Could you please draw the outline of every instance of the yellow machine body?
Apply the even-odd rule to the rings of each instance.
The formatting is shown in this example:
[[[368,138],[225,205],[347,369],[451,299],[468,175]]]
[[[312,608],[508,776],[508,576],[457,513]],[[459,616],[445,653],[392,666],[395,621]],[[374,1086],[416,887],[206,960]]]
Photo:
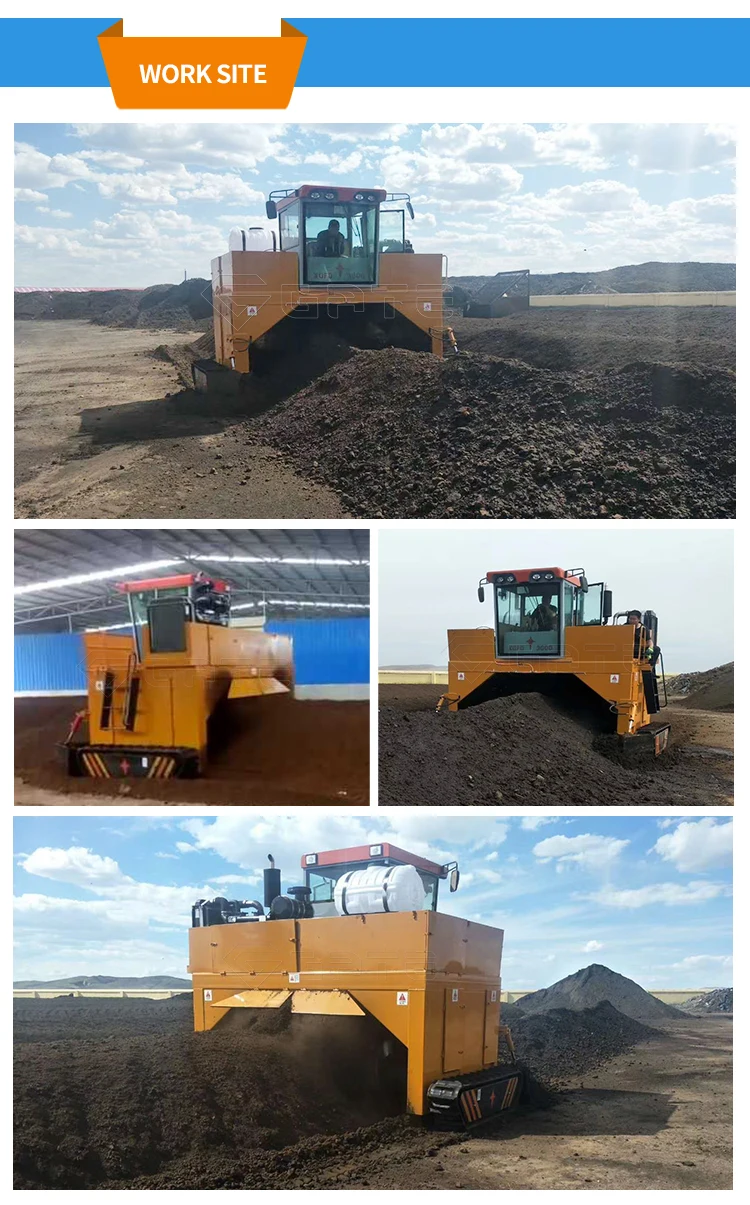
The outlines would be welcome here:
[[[574,675],[609,705],[616,723],[616,733],[621,736],[634,735],[651,723],[644,688],[644,671],[651,673],[650,663],[645,659],[645,644],[642,656],[635,656],[633,627],[628,625],[609,626],[571,626],[564,629],[563,656],[540,659],[496,655],[494,632],[488,628],[449,631],[449,685],[443,701],[453,711],[471,704],[479,691],[495,676]]]
[[[356,312],[364,312],[366,306],[391,307],[424,333],[434,354],[442,357],[444,339],[442,277],[443,256],[436,254],[378,254],[377,283],[301,285],[299,258],[297,251],[230,251],[212,260],[212,297],[214,316],[215,357],[218,362],[243,374],[252,371],[253,346],[264,335],[295,311],[300,322],[304,320],[304,309],[349,307]]]
[[[407,1048],[407,1109],[420,1117],[428,1111],[426,1091],[435,1080],[482,1071],[497,1065],[500,1027],[500,973],[504,931],[430,910],[217,925],[190,929],[190,972],[193,982],[194,1026],[197,1031],[211,1030],[233,1008],[278,1008],[290,1000],[293,1012],[353,1016],[371,1014]],[[493,1107],[511,1107],[521,1082],[517,1073],[502,1083],[506,1101],[493,1101]],[[478,1108],[470,1101],[466,1110]],[[467,1110],[467,1121],[475,1120]]]
[[[88,715],[90,751],[76,754],[81,771],[97,777],[128,775],[164,778],[180,772],[181,761],[188,760],[191,773],[199,773],[205,765],[209,719],[221,700],[288,692],[293,682],[292,653],[290,638],[251,628],[233,628],[199,622],[185,622],[185,651],[157,653],[151,651],[148,625],[140,628],[141,656],[136,655],[133,636],[92,632],[84,636],[88,690]],[[107,754],[113,752],[123,753],[122,764]],[[161,759],[149,755],[157,749]]]

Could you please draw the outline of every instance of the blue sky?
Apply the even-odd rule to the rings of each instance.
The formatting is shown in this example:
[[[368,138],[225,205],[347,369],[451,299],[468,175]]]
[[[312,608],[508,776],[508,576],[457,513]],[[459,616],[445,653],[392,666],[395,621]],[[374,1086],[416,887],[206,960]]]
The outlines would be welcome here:
[[[730,127],[713,125],[577,124],[402,124],[254,125],[230,122],[193,124],[94,123],[17,125],[16,130],[16,285],[139,286],[209,274],[210,258],[224,250],[231,226],[265,225],[264,200],[271,189],[315,182],[405,190],[411,192],[417,213],[411,234],[416,251],[448,253],[451,274],[482,274],[528,266],[532,271],[593,270],[650,260],[734,261],[734,136]]]
[[[696,988],[731,984],[731,820],[691,817],[506,817],[403,814],[358,817],[328,816],[312,810],[292,816],[255,817],[246,810],[229,809],[217,818],[44,816],[15,818],[15,979],[60,977],[69,974],[185,974],[187,929],[193,900],[208,895],[254,898],[267,852],[274,853],[286,887],[299,881],[299,858],[306,852],[385,840],[441,861],[457,857],[463,874],[459,892],[442,896],[441,910],[505,929],[504,987],[519,990],[544,986],[592,962],[601,962],[651,988]]]

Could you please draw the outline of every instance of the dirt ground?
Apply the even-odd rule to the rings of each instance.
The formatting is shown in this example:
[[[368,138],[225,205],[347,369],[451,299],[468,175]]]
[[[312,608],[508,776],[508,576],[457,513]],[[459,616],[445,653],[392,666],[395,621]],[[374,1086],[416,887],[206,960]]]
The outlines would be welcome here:
[[[293,1017],[277,1013],[230,1018],[211,1034],[191,1034],[189,997],[169,1001],[15,1000],[14,1100],[16,1188],[303,1188],[470,1189],[645,1188],[723,1189],[731,1186],[731,1019],[714,1017],[670,1022],[638,1044],[557,1086],[553,1107],[514,1114],[496,1128],[465,1134],[437,1134],[398,1114],[391,1099],[367,1082],[365,1056],[378,1036],[341,1023],[343,1018]]]
[[[729,805],[733,799],[733,714],[707,712],[675,705],[660,712],[660,718],[671,724],[669,751],[637,768],[623,766],[597,750],[598,733],[594,716],[574,711],[534,693],[493,700],[455,713],[434,711],[444,687],[397,685],[379,687],[379,804],[384,805],[559,805],[592,804],[603,806],[656,804],[672,806]]]
[[[15,322],[15,392],[16,518],[193,518],[345,518],[339,499],[331,490],[304,480],[269,446],[233,433],[243,415],[212,400],[210,411],[191,394],[177,396],[182,388],[174,365],[152,355],[158,345],[192,337],[184,332],[104,328],[79,320]]]
[[[229,400],[207,399],[186,389],[178,341],[190,358],[186,332],[109,329],[71,320],[17,322],[18,517],[301,517],[594,517],[714,518],[734,516],[735,311],[687,310],[649,312],[535,313],[497,320],[460,320],[462,352],[441,362],[427,353],[342,339],[322,326],[276,327],[244,395]],[[158,344],[176,353],[176,363],[153,358]]]
[[[20,698],[15,700],[15,803],[26,805],[93,804],[97,805],[133,803],[257,805],[274,804],[366,804],[369,796],[369,706],[368,702],[300,701],[286,695],[231,702],[217,712],[210,739],[207,773],[198,779],[116,781],[107,796],[101,780],[67,777],[59,743],[65,739],[73,714],[86,704],[84,698]]]

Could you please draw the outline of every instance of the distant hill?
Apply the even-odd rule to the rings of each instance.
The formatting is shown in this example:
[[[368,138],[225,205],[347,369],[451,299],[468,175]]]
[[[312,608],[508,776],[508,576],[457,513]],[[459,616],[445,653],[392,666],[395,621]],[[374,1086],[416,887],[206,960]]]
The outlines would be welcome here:
[[[670,263],[654,261],[638,265],[627,265],[601,271],[585,272],[532,273],[530,280],[531,295],[571,295],[579,293],[634,293],[736,290],[736,265],[731,263],[700,263],[696,262]],[[448,285],[459,285],[471,295],[492,280],[493,276],[461,276],[449,278]]]
[[[93,976],[77,976],[50,981],[26,980],[14,982],[13,987],[18,989],[49,988],[82,989],[110,988],[119,989],[136,988],[155,989],[192,988],[192,980],[160,975],[137,977],[124,977],[95,975]]]

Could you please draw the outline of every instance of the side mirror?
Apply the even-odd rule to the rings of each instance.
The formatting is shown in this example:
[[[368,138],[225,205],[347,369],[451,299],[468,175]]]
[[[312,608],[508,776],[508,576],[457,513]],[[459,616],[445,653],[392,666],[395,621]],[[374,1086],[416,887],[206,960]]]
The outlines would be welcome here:
[[[406,207],[408,212],[411,219],[414,220],[414,211],[412,203],[409,200]]]
[[[612,609],[613,606],[612,591],[605,588],[602,595],[602,615],[603,619],[607,620],[611,617],[613,612]]]
[[[580,587],[583,593],[587,593],[589,588],[587,580],[585,576],[581,576],[579,580],[580,580]]]
[[[276,203],[272,200],[268,200],[265,207],[266,209],[266,215],[269,220],[274,221],[277,216]]]
[[[485,600],[485,595],[484,588],[481,584],[477,591],[478,601],[482,604]]]
[[[455,892],[459,886],[460,874],[458,867],[456,867],[450,872],[449,879],[449,889],[451,893]]]

